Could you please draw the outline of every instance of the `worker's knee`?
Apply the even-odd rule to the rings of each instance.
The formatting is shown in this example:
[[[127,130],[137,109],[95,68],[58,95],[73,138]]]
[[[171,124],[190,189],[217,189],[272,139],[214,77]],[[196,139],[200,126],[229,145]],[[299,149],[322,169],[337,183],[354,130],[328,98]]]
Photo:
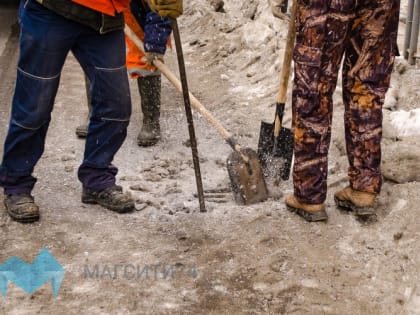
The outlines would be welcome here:
[[[92,117],[98,119],[106,120],[127,121],[130,119],[131,111],[131,99],[128,79],[126,67],[122,67],[109,69],[110,68],[95,68],[95,76],[92,85]]]
[[[18,67],[15,93],[13,99],[11,121],[15,124],[26,129],[38,129],[42,126],[50,121],[51,113],[59,82],[59,74],[49,77],[40,77],[26,72],[19,68]]]

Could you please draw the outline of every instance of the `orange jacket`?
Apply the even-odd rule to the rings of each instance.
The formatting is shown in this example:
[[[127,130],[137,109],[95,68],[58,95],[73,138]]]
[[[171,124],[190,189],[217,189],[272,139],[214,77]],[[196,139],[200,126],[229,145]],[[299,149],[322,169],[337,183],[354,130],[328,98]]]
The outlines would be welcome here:
[[[81,5],[102,13],[112,16],[114,16],[116,11],[117,12],[121,12],[127,9],[129,5],[130,1],[131,0],[70,0]]]

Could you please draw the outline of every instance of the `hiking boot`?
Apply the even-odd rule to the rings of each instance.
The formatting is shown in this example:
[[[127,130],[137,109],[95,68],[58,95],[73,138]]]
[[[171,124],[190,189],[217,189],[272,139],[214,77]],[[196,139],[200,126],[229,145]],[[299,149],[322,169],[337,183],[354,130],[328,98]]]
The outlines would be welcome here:
[[[285,203],[289,211],[297,213],[299,215],[309,222],[324,221],[328,220],[328,216],[325,210],[325,204],[308,204],[298,201],[296,197],[292,194],[286,197]]]
[[[347,187],[335,193],[334,198],[336,205],[345,209],[353,211],[357,216],[368,216],[376,214],[375,210],[377,205],[376,198],[377,194],[373,193],[358,191],[354,190],[350,187]]]
[[[115,185],[110,187],[103,190],[97,192],[93,192],[83,191],[81,199],[83,203],[90,204],[98,204],[108,209],[119,213],[123,213],[130,212],[134,210],[134,202],[130,195],[122,192],[122,186]]]
[[[88,130],[88,126],[87,124],[84,124],[77,126],[75,132],[78,137],[81,138],[86,138],[87,136]]]
[[[137,138],[138,145],[143,147],[155,145],[160,139],[160,125],[159,121],[160,117],[161,89],[161,75],[151,76],[141,77],[137,79],[139,91],[141,99],[141,107],[143,115],[143,124]]]
[[[39,207],[35,204],[34,199],[30,194],[20,193],[22,194],[4,195],[4,202],[6,209],[8,213],[12,219],[18,222],[25,223],[31,223],[39,220],[40,215],[39,211]]]

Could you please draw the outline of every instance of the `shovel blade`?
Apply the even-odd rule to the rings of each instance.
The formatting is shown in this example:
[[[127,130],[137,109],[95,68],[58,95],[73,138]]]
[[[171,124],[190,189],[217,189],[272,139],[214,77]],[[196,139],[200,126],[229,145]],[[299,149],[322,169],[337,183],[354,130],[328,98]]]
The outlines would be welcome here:
[[[248,205],[264,201],[268,198],[268,193],[261,166],[256,152],[249,148],[240,149],[245,157],[249,158],[248,162],[245,162],[238,152],[234,151],[230,154],[227,160],[227,167],[236,204]]]
[[[262,168],[264,176],[278,179],[287,180],[289,177],[292,163],[293,153],[293,133],[290,129],[282,127],[276,140],[274,134],[274,122],[273,124],[261,121],[261,126],[258,147],[258,155]],[[277,140],[277,148],[274,147]]]

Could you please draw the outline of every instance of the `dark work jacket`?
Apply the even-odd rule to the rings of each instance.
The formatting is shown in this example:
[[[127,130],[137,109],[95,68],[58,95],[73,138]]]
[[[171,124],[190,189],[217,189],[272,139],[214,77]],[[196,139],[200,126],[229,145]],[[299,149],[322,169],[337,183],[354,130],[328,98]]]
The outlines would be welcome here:
[[[71,0],[34,0],[36,1],[47,8],[64,17],[87,26],[91,27],[101,33],[105,33],[116,30],[120,30],[124,28],[124,20],[123,13],[115,13],[115,16],[111,16],[86,7],[73,2]],[[26,0],[29,1],[35,1],[33,0]]]

